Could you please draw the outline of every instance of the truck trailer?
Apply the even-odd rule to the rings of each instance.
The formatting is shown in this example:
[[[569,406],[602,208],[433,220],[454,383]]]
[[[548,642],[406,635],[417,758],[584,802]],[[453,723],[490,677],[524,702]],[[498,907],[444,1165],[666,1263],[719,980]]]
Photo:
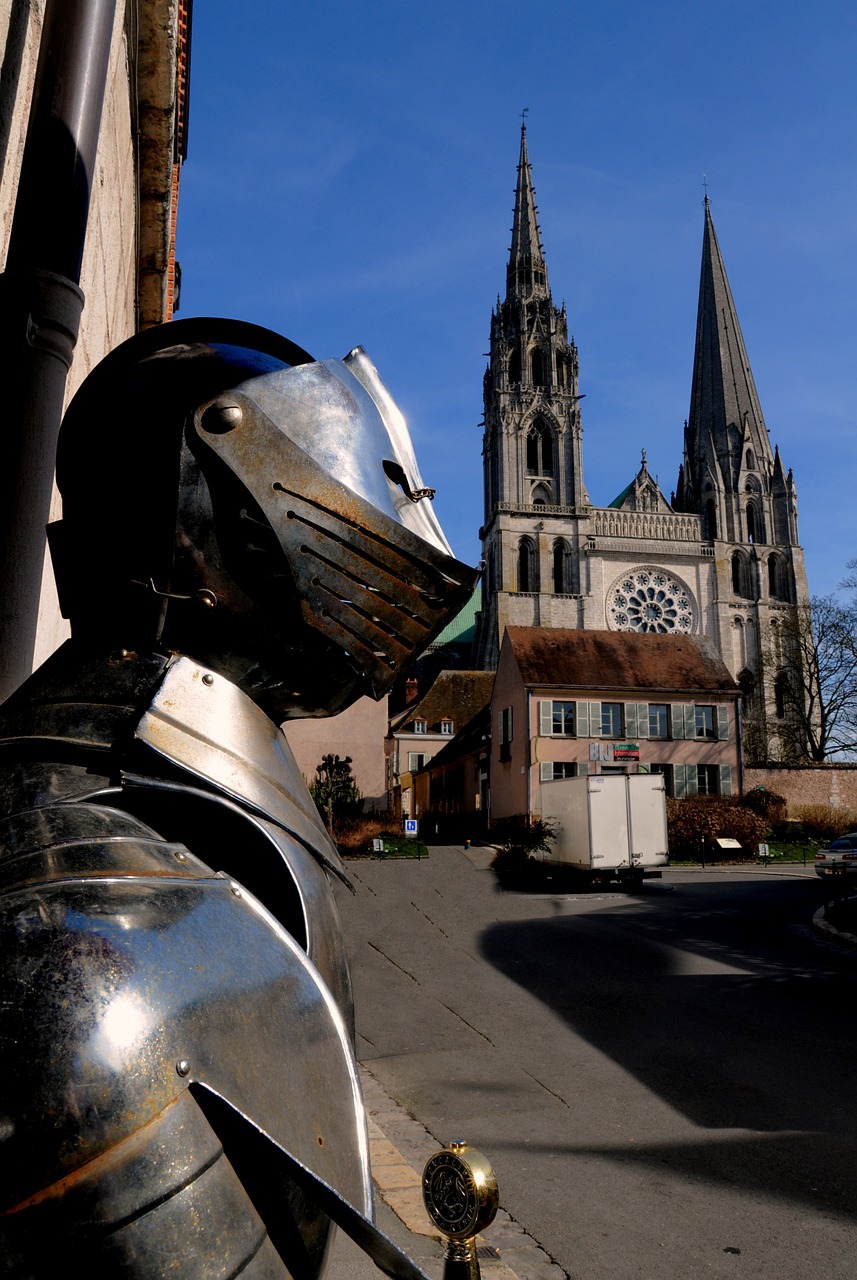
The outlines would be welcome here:
[[[631,775],[588,775],[541,782],[542,817],[554,822],[557,837],[549,850],[536,855],[540,861],[574,870],[592,882],[604,884],[616,880],[628,887],[640,886],[645,876],[658,876],[668,861],[666,798],[664,779],[659,775],[639,774]]]

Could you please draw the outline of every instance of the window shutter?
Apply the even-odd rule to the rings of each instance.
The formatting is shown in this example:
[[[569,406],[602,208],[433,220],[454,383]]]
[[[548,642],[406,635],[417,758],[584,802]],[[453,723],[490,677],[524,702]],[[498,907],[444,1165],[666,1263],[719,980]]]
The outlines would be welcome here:
[[[673,739],[681,739],[685,738],[685,705],[676,703],[672,707],[672,735]]]
[[[682,764],[677,764],[673,766],[674,772],[673,776],[674,794],[676,799],[683,798],[687,793],[686,770],[686,766]]]
[[[729,724],[728,707],[724,705],[718,705],[716,709],[717,711],[717,735],[719,740],[727,740],[729,736]]]
[[[593,738],[602,736],[601,725],[601,702],[588,703],[589,709],[589,736]]]
[[[640,736],[638,728],[638,704],[632,703],[624,703],[625,736],[628,740],[632,740]]]
[[[637,704],[637,727],[636,736],[640,738],[649,738],[649,711],[647,703]]]
[[[720,795],[728,796],[732,794],[732,765],[720,765]]]
[[[576,736],[586,738],[590,737],[589,720],[589,703],[585,702],[576,702],[575,707],[575,718]]]
[[[550,762],[540,762],[540,781],[543,782],[553,780],[553,764]]]
[[[685,766],[686,770],[686,794],[698,794],[698,779],[697,766],[694,764],[689,764]]]
[[[539,702],[539,734],[542,736],[550,736],[552,732],[553,702],[550,700],[543,700]]]

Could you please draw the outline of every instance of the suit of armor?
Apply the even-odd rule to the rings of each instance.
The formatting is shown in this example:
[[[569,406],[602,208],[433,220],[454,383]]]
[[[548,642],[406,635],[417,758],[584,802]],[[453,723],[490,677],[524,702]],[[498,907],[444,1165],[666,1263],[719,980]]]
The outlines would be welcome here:
[[[330,877],[346,877],[277,724],[290,716],[335,712],[365,692],[380,696],[406,659],[432,639],[467,597],[475,575],[457,563],[419,500],[424,495],[401,419],[365,355],[320,365],[276,335],[233,322],[199,320],[152,330],[118,349],[85,383],[63,423],[58,468],[65,518],[51,540],[72,637],[0,710],[0,1138],[0,1246],[7,1274],[43,1277],[76,1254],[95,1276],[280,1277],[311,1280],[323,1272],[333,1221],[347,1229],[389,1275],[419,1274],[374,1227],[365,1125],[355,1060],[350,986]],[[130,464],[116,462],[116,433],[132,444]]]

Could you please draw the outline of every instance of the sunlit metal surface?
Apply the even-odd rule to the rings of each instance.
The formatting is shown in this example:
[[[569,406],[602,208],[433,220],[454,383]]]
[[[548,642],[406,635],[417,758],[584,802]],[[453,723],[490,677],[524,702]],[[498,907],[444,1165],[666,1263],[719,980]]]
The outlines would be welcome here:
[[[160,755],[275,820],[339,875],[344,875],[339,855],[322,825],[284,734],[250,699],[225,678],[181,656],[170,665],[150,705],[136,727],[135,737]]]

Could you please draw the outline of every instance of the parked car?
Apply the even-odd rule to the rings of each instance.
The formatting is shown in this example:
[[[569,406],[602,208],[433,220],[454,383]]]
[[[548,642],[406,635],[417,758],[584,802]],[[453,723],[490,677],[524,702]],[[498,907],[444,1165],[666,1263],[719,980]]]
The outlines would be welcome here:
[[[826,848],[818,851],[815,858],[816,874],[822,878],[835,875],[857,875],[857,832],[846,834],[831,841]]]

